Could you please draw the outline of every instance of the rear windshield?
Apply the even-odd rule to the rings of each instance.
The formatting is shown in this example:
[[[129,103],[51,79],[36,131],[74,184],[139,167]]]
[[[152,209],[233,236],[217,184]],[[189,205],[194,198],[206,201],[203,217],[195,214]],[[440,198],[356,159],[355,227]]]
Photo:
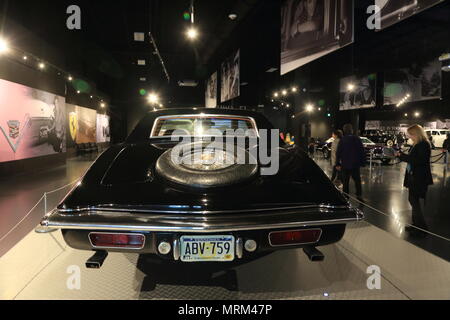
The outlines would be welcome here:
[[[251,136],[256,135],[256,130],[257,130],[255,122],[252,118],[235,116],[209,116],[195,115],[193,116],[174,116],[158,118],[155,122],[151,136],[152,138],[172,136],[172,135],[193,136],[206,136],[219,134],[226,135],[240,135]]]

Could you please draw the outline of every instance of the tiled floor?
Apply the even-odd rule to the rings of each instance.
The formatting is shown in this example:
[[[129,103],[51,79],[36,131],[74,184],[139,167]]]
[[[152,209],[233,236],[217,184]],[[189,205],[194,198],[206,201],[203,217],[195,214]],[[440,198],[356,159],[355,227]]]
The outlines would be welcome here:
[[[34,229],[44,214],[45,209],[44,200],[39,201],[45,193],[57,189],[70,183],[80,178],[91,164],[93,159],[84,157],[80,158],[69,159],[66,166],[61,166],[48,170],[33,174],[21,175],[0,180],[0,257],[32,230]],[[52,194],[48,195],[47,202],[48,208],[56,206],[58,202],[68,190],[66,189]],[[38,204],[34,210],[30,210],[37,204]],[[28,213],[30,215],[24,220],[23,220]],[[17,226],[13,231],[10,230]]]
[[[429,233],[422,233],[424,237],[413,237],[404,231],[404,226],[411,223],[411,208],[408,201],[408,190],[403,185],[406,164],[402,163],[390,166],[380,166],[366,167],[361,170],[363,185],[363,193],[364,203],[360,203],[354,197],[350,200],[354,205],[363,209],[366,215],[366,220],[372,224],[400,238],[410,242],[445,259],[450,262],[450,200],[450,173],[443,164],[433,164],[432,169],[434,184],[429,190],[424,213],[429,229]],[[330,177],[332,169],[329,161],[317,156],[315,160]],[[354,187],[351,181],[351,194],[354,194]]]
[[[375,227],[363,222],[349,226],[344,240],[337,244],[321,248],[326,257],[325,262],[310,262],[301,250],[282,251],[228,271],[208,276],[209,270],[204,266],[194,274],[190,271],[147,263],[142,263],[138,256],[133,254],[110,254],[101,270],[87,270],[83,266],[90,253],[66,248],[59,233],[39,235],[32,232],[13,249],[0,259],[0,299],[109,299],[179,299],[183,300],[212,299],[219,300],[242,299],[341,299],[360,300],[393,299],[397,300],[412,299],[450,299],[450,263],[428,253]],[[368,266],[378,266],[381,273],[381,288],[369,290],[367,284],[369,277]],[[73,270],[79,270],[80,290],[67,287],[73,283]]]

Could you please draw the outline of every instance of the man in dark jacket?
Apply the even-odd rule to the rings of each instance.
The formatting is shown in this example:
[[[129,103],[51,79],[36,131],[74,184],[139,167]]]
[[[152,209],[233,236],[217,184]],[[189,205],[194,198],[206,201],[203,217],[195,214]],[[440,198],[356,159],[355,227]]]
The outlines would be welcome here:
[[[356,187],[356,194],[358,198],[362,198],[362,189],[360,167],[365,165],[366,161],[366,157],[364,147],[361,139],[353,134],[353,128],[351,124],[346,124],[343,129],[344,135],[339,144],[336,156],[337,168],[342,171],[343,179],[343,189],[344,193],[349,194],[349,190],[350,176],[354,180]]]

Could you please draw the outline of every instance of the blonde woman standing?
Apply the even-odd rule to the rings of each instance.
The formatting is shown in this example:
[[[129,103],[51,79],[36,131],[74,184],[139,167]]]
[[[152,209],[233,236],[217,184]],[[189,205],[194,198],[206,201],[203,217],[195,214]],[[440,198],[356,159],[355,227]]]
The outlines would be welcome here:
[[[431,152],[431,145],[423,128],[419,125],[414,125],[407,129],[408,134],[413,142],[413,146],[408,155],[400,151],[397,155],[402,162],[407,162],[407,168],[405,176],[404,186],[409,189],[409,201],[412,207],[412,216],[413,226],[426,230],[428,229],[424,218],[422,207],[420,200],[426,198],[428,186],[433,184],[430,162]],[[406,231],[411,232],[416,232],[416,229],[409,227],[405,227]]]

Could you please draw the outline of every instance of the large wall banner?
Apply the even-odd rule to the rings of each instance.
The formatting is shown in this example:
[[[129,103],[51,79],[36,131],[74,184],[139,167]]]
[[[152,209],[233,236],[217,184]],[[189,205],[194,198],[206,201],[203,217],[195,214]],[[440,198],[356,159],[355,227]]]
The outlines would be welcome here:
[[[281,51],[281,75],[285,74],[323,56],[336,50],[352,43],[354,38],[353,0],[284,0],[282,8]]]
[[[441,62],[437,59],[421,66],[417,64],[409,68],[398,69],[385,72],[384,93],[384,105],[398,104],[404,99],[409,102],[441,98],[441,85],[442,81],[441,66]]]
[[[67,107],[69,126],[69,134],[68,145],[72,146],[76,144],[89,143],[96,143],[97,138],[96,133],[96,128],[97,114],[96,110],[91,109],[73,105],[67,103]]]
[[[0,80],[0,162],[5,162],[44,156],[59,153],[64,153],[66,150],[66,145],[65,132],[66,134],[65,121],[66,114],[65,107],[65,98],[54,94],[42,91],[4,80]]]
[[[97,114],[97,124],[96,128],[97,143],[101,143],[110,142],[110,117],[107,115],[101,114]]]
[[[377,78],[376,74],[372,74],[363,77],[349,76],[351,77],[342,78],[340,82],[340,110],[348,110],[366,108],[372,108],[376,106],[376,84]]]
[[[375,0],[375,4],[380,8],[381,24],[382,29],[392,25],[421,11],[426,9],[439,3],[445,0]]]
[[[218,80],[217,76],[217,72],[213,73],[206,83],[205,98],[205,104],[206,108],[216,108],[217,106],[217,98],[218,86],[217,82]]]
[[[222,64],[221,69],[221,103],[228,101],[237,97],[240,95],[240,51],[238,50],[235,54],[230,57]]]

